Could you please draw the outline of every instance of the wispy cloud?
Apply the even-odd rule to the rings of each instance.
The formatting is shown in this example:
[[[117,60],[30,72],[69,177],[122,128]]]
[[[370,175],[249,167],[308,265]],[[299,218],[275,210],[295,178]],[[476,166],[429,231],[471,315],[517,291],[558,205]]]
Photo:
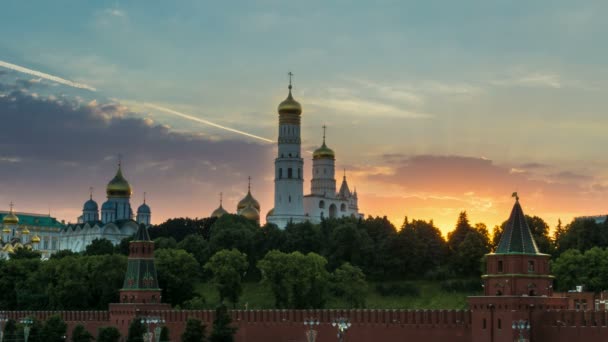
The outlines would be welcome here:
[[[83,89],[92,91],[96,91],[95,88],[85,84],[79,83],[62,78],[58,76],[51,75],[43,72],[34,70],[24,67],[3,61],[0,61],[0,67],[2,67],[19,72],[31,75],[58,83],[75,88]]]
[[[562,88],[563,83],[559,74],[553,73],[534,72],[526,74],[502,79],[494,80],[490,82],[492,85],[501,86],[515,86],[538,87],[552,88],[557,89]]]
[[[334,112],[352,115],[368,116],[369,117],[379,116],[399,118],[429,118],[433,116],[430,114],[402,109],[395,106],[384,103],[369,100],[356,97],[328,98],[316,97],[318,98],[307,98],[307,104],[333,110]]]

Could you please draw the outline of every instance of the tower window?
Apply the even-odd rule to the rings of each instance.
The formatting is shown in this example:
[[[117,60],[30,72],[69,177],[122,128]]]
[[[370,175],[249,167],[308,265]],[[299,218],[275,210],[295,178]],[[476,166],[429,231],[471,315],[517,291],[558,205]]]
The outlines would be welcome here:
[[[497,321],[497,325],[498,329],[502,329],[502,323],[500,317]]]
[[[298,168],[298,179],[301,179],[302,178],[301,174],[301,170],[302,169]]]
[[[319,203],[319,208],[323,209],[325,206],[325,204],[323,200],[322,199]]]
[[[534,262],[533,260],[529,260],[528,263],[528,272],[533,273],[531,272],[535,272],[535,267]]]
[[[343,202],[343,204],[341,204],[340,209],[342,212],[346,211],[346,206]]]
[[[487,325],[486,320],[486,318],[484,318],[483,321],[483,328],[485,331],[486,328],[486,323]]]
[[[503,262],[504,261],[500,260],[498,262],[498,272],[501,273],[503,272]]]
[[[292,168],[288,168],[288,174],[287,178],[291,179],[293,176],[293,172]]]
[[[278,178],[281,179],[282,177],[282,168],[279,168],[278,173]]]
[[[289,157],[292,157],[292,155],[293,154],[289,153]]]
[[[291,196],[289,194],[288,200],[290,204],[291,202]]]

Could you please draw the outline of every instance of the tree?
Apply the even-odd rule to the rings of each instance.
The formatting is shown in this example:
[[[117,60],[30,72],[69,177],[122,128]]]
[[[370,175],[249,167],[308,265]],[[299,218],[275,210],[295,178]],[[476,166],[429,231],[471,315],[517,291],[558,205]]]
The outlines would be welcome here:
[[[242,278],[248,267],[247,256],[235,249],[230,250],[222,250],[213,255],[209,261],[204,267],[213,274],[212,281],[218,290],[221,303],[225,299],[230,300],[235,306],[242,292]]]
[[[212,255],[221,250],[234,248],[248,255],[252,255],[254,238],[256,232],[259,227],[254,222],[239,215],[234,215],[226,214],[217,219],[211,228],[209,240],[209,253]]]
[[[119,342],[121,335],[118,329],[114,327],[103,327],[99,329],[98,334],[98,338],[97,336],[96,342]]]
[[[337,267],[343,263],[348,262],[357,265],[362,265],[367,264],[373,254],[373,242],[367,234],[365,230],[360,228],[357,224],[351,220],[340,224],[332,231],[328,244],[329,248],[327,254],[331,269]]]
[[[165,300],[173,305],[180,305],[185,301],[193,297],[194,291],[194,285],[199,277],[200,266],[192,255],[183,250],[177,249],[160,249],[155,251],[155,260],[158,276],[159,285],[163,292],[162,295]]]
[[[48,318],[44,324],[41,334],[44,336],[44,341],[51,342],[61,342],[65,341],[65,337],[67,332],[67,325],[59,315],[53,315]]]
[[[482,261],[485,255],[490,252],[489,244],[490,245],[488,237],[476,230],[473,230],[467,234],[465,238],[456,250],[451,260],[451,265],[455,273],[459,275],[479,275],[482,271]]]
[[[583,253],[578,250],[574,249],[569,250],[563,253],[556,259],[552,262],[552,269],[553,273],[556,277],[556,284],[558,289],[564,291],[572,290],[579,285],[584,285],[587,291],[599,292],[608,288],[608,250],[597,247],[588,250]]]
[[[234,335],[238,329],[231,326],[231,319],[227,309],[225,305],[220,305],[216,310],[214,319],[213,324],[213,328],[210,337],[210,342],[234,342]]]
[[[466,211],[462,211],[459,216],[456,226],[454,230],[448,233],[447,243],[451,253],[454,253],[460,244],[465,240],[466,236],[469,232],[473,230],[473,228],[470,224],[467,215]]]
[[[306,221],[306,222],[294,224],[288,224],[285,230],[285,250],[288,252],[298,251],[304,254],[311,252],[320,253],[321,251],[321,242],[322,240],[319,226]]]
[[[60,250],[52,254],[51,255],[49,259],[53,260],[54,259],[60,259],[65,257],[72,256],[76,255],[78,253],[72,252],[74,251],[67,249],[63,249],[65,250]]]
[[[79,324],[73,329],[72,334],[71,341],[74,342],[89,342],[93,340],[94,339],[92,335],[87,331],[83,325]]]
[[[205,327],[200,320],[196,319],[187,319],[186,327],[181,337],[181,342],[203,342],[207,341],[205,334]]]
[[[132,320],[131,324],[129,325],[128,334],[126,342],[144,342],[143,337],[143,335],[147,332],[145,327],[144,325],[139,318],[136,317],[136,318]]]
[[[152,239],[156,239],[158,237],[173,237],[178,243],[186,237],[193,234],[200,235],[207,239],[209,238],[209,233],[210,227],[214,224],[217,219],[214,216],[209,218],[175,218],[169,219],[159,225],[151,227],[148,231]]]
[[[26,248],[16,248],[13,253],[9,253],[10,259],[14,260],[21,259],[40,259],[41,255],[40,252]]]
[[[101,255],[114,254],[115,248],[111,241],[103,238],[100,239],[96,238],[86,247],[84,254],[89,256],[96,255]]]
[[[154,239],[155,249],[176,249],[177,247],[177,241],[172,237],[157,237],[159,238]]]
[[[269,286],[275,297],[275,303],[278,308],[295,308],[299,309],[310,308],[319,308],[323,307],[327,298],[327,294],[329,278],[329,274],[326,269],[327,261],[324,257],[314,253],[310,253],[305,255],[299,252],[293,252],[289,254],[278,251],[270,251],[263,259],[258,262],[258,267],[262,273],[262,282]]]
[[[201,234],[191,234],[186,236],[183,240],[178,243],[177,248],[182,249],[193,255],[194,257],[201,266],[205,264],[209,260],[208,251],[208,244]]]
[[[9,319],[6,323],[4,327],[4,340],[7,341],[13,341],[17,340],[17,323],[14,319]]]
[[[170,341],[170,337],[169,330],[167,326],[163,326],[161,329],[160,337],[160,341],[163,342],[165,342]]]
[[[361,269],[348,263],[345,263],[335,270],[331,278],[335,293],[345,299],[351,308],[361,308],[365,307],[365,299],[367,295],[368,287],[367,283],[365,280],[365,276]]]

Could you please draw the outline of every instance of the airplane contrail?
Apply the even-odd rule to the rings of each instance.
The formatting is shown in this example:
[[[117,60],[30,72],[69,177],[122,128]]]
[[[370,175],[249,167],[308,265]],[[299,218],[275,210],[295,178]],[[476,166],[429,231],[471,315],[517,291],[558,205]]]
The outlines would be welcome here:
[[[178,116],[183,118],[201,123],[218,128],[235,133],[257,139],[265,142],[274,143],[273,140],[242,131],[232,128],[220,125],[207,120],[196,117],[180,112],[164,107],[155,104],[149,103],[143,103],[143,105],[160,111]]]
[[[89,90],[92,91],[96,91],[95,88],[85,84],[75,82],[56,76],[37,71],[6,62],[0,60],[0,67],[2,67],[23,73],[46,79],[51,81],[72,87],[76,88]]]

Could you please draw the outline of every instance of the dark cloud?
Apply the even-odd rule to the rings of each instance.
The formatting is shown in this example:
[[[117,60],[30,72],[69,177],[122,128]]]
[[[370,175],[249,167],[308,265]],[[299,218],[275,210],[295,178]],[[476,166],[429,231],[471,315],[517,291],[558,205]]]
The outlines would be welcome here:
[[[272,163],[271,146],[234,140],[212,141],[203,135],[176,133],[167,127],[153,122],[140,113],[134,113],[119,103],[100,104],[69,100],[64,97],[43,97],[23,91],[13,91],[0,97],[0,115],[3,129],[0,135],[0,185],[4,191],[0,198],[6,201],[18,196],[23,211],[42,206],[41,202],[52,203],[54,207],[79,209],[90,185],[97,187],[97,200],[102,202],[102,189],[115,172],[117,155],[123,155],[125,176],[134,184],[138,198],[143,191],[148,191],[151,204],[156,213],[162,216],[203,216],[215,204],[218,191],[227,193],[228,202],[246,191],[246,179],[249,174],[255,179],[254,189],[265,189],[271,186],[268,174],[272,175]]]
[[[526,163],[519,166],[519,168],[531,170],[534,169],[545,169],[551,166],[548,165],[546,164],[531,162],[533,163]]]

